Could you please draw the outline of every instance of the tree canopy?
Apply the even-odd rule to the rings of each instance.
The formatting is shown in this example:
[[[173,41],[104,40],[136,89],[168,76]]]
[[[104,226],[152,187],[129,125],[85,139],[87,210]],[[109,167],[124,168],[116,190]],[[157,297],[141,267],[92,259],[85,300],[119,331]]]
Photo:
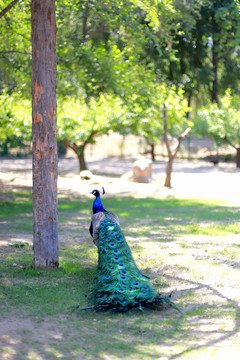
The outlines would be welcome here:
[[[237,154],[236,159],[236,163],[237,167],[240,167],[240,113],[239,104],[240,100],[239,95],[232,96],[229,88],[221,99],[218,104],[214,103],[202,108],[198,111],[197,116],[196,131],[204,136],[210,135],[218,145],[222,143],[226,143],[236,150]]]
[[[188,125],[185,116],[188,112],[187,105],[192,105],[192,122],[196,110],[203,105],[208,107],[209,102],[218,102],[220,107],[225,92],[229,87],[233,95],[239,92],[240,6],[238,0],[187,0],[141,1],[135,0],[123,2],[119,0],[98,1],[56,0],[57,42],[57,88],[59,123],[59,138],[63,139],[63,133],[68,134],[68,139],[81,144],[88,142],[89,134],[86,128],[92,129],[98,127],[101,122],[99,117],[93,116],[93,105],[106,110],[104,125],[89,140],[94,141],[96,135],[111,129],[123,134],[132,133],[146,137],[153,144],[159,142],[159,137],[163,132],[163,111],[158,109],[171,100],[175,104],[168,109],[168,130],[173,135],[179,134]],[[4,136],[16,135],[21,137],[26,132],[23,128],[28,126],[27,135],[31,130],[24,114],[24,99],[29,99],[31,87],[31,43],[30,0],[8,1],[0,0],[0,29],[2,40],[0,47],[0,92],[6,108],[10,95],[12,103],[18,97],[18,115],[12,107],[10,113],[2,110],[0,127],[4,130],[10,118],[23,124],[15,129],[10,125]],[[122,105],[121,116],[117,119],[108,106],[103,107],[103,98],[108,104],[112,101]],[[66,115],[67,103],[72,104],[72,114]],[[70,132],[71,125],[76,131]],[[69,118],[65,124],[62,119]],[[198,115],[195,122],[200,120]]]

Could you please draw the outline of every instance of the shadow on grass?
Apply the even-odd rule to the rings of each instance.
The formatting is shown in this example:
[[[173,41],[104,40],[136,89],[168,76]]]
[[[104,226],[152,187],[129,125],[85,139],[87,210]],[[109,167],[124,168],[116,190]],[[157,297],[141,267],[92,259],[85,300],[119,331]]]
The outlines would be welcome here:
[[[69,273],[62,269],[56,272],[31,270],[31,278],[24,278],[22,269],[18,270],[21,274],[22,282],[16,282],[11,285],[5,281],[3,304],[7,302],[7,306],[12,308],[11,314],[17,316],[34,316],[35,320],[32,331],[27,332],[28,327],[21,329],[25,332],[19,347],[18,335],[11,333],[5,340],[9,351],[10,347],[14,355],[11,359],[26,359],[30,353],[35,354],[35,358],[56,359],[60,357],[68,360],[87,359],[96,359],[103,360],[107,358],[122,359],[156,359],[162,356],[169,360],[180,358],[190,355],[194,358],[194,353],[211,347],[231,338],[239,332],[240,310],[236,302],[212,287],[200,282],[187,280],[182,277],[163,276],[167,279],[185,283],[189,286],[188,290],[193,296],[200,291],[207,292],[202,303],[195,301],[193,306],[193,299],[180,291],[176,295],[181,300],[182,316],[173,310],[161,312],[153,311],[138,312],[134,311],[124,314],[109,313],[81,312],[77,311],[70,315],[63,317],[58,315],[65,313],[70,304],[86,303],[85,294],[89,292],[89,283],[93,283],[94,273],[94,268],[82,267],[75,273]],[[210,326],[218,319],[223,318],[229,315],[230,310],[233,317],[234,323],[230,330],[219,329],[209,330],[201,329],[201,325]],[[215,303],[208,303],[208,294],[216,296]],[[48,320],[49,327],[45,327],[46,316],[50,316]],[[38,335],[45,331],[46,338]],[[30,265],[27,261],[26,267]]]
[[[168,358],[169,360],[173,360],[178,358],[191,352],[199,350],[202,348],[207,348],[219,343],[232,337],[240,331],[240,308],[238,302],[227,296],[222,294],[220,291],[211,286],[195,281],[187,280],[183,278],[169,275],[164,275],[164,278],[172,280],[187,283],[193,286],[186,291],[193,293],[193,294],[201,290],[205,290],[213,294],[224,302],[220,306],[216,306],[216,304],[212,304],[207,302],[207,296],[205,302],[205,303],[198,304],[197,301],[190,309],[185,312],[185,316],[188,317],[207,314],[207,319],[211,320],[221,318],[225,312],[228,319],[229,315],[229,310],[232,309],[234,323],[233,328],[229,331],[222,331],[223,334],[218,337],[218,339],[211,339],[203,344],[197,344],[190,346],[183,351],[176,353]],[[198,329],[198,325],[196,323],[191,332],[193,332],[199,336],[200,340],[202,331]],[[175,295],[180,297],[181,291],[180,291]]]

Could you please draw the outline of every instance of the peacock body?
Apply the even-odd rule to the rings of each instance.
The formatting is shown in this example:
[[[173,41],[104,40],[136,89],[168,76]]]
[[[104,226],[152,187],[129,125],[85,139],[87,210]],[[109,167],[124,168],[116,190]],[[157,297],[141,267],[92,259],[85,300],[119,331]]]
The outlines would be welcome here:
[[[96,287],[93,298],[95,308],[98,310],[111,310],[126,311],[135,308],[141,309],[148,308],[165,308],[172,304],[169,298],[157,292],[152,286],[148,278],[141,273],[134,260],[130,249],[127,243],[124,235],[120,227],[118,217],[114,214],[105,210],[103,211],[98,211],[93,214],[92,219],[92,232],[93,240],[98,248],[98,264],[96,280]],[[100,195],[97,191],[97,196],[100,201]]]

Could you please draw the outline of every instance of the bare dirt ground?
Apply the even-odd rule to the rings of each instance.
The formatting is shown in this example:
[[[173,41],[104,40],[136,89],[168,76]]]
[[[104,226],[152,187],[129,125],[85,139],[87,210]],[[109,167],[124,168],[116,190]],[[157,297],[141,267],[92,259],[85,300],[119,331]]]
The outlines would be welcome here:
[[[89,169],[94,175],[90,181],[81,181],[79,174],[78,163],[75,157],[59,158],[59,172],[58,187],[60,195],[68,192],[80,195],[88,195],[93,188],[104,186],[106,191],[106,195],[114,195],[118,196],[131,195],[143,197],[155,197],[160,198],[168,196],[183,198],[191,198],[210,199],[223,201],[233,205],[240,205],[240,172],[232,162],[231,164],[221,163],[216,166],[210,163],[198,161],[189,161],[175,160],[172,178],[172,189],[167,189],[163,186],[164,182],[166,162],[160,161],[153,163],[153,175],[154,181],[149,184],[139,184],[127,181],[125,175],[131,171],[135,159],[131,158],[121,158],[115,157],[104,159],[89,159],[88,164]],[[32,183],[31,162],[31,158],[26,159],[0,159],[0,186],[6,190],[10,190],[19,187],[31,187]]]
[[[217,200],[231,206],[240,206],[240,171],[236,169],[234,164],[220,164],[216,167],[210,163],[195,161],[191,162],[176,160],[172,176],[172,189],[167,189],[163,187],[166,163],[159,161],[153,164],[154,182],[147,184],[139,184],[127,181],[125,174],[132,170],[134,159],[126,158],[88,159],[89,170],[95,175],[88,181],[81,181],[78,171],[78,164],[76,159],[70,157],[59,159],[59,178],[58,182],[59,196],[63,197],[70,193],[77,196],[90,196],[90,192],[95,188],[105,187],[106,196],[127,196],[164,198],[169,197]],[[29,344],[26,339],[33,343],[36,342],[47,343],[49,339],[60,341],[64,338],[67,316],[62,315],[63,326],[51,319],[45,318],[42,323],[36,323],[30,319],[17,319],[13,315],[0,322],[0,342],[9,348],[9,352],[4,352],[1,358],[3,360],[19,360],[17,353],[18,348],[26,348],[26,356],[20,359],[27,359],[40,360],[56,358],[64,358],[61,353],[51,354],[51,348],[44,344],[45,354],[40,355],[36,351],[28,352]],[[236,360],[240,359],[239,348],[239,336],[237,320],[222,323],[220,319],[210,324],[205,320],[199,321],[197,315],[192,325],[193,337],[196,330],[194,322],[198,322],[198,330],[203,335],[199,342],[199,348],[202,342],[210,347],[217,342],[214,352],[210,358],[215,360],[223,359]],[[6,192],[31,188],[32,182],[31,163],[30,159],[0,159],[0,192]],[[204,292],[209,291],[209,297],[214,303],[214,296],[220,302],[233,302],[239,307],[239,293],[233,294],[234,289],[216,287],[216,279],[211,279],[212,274],[210,272],[208,286],[204,287]],[[195,287],[198,292],[202,290],[201,285],[196,282],[187,286],[180,278],[177,287],[180,291],[184,291],[185,286],[187,293],[191,287]],[[176,358],[183,359],[209,359],[204,355],[186,355],[182,354]],[[21,241],[21,235],[13,234],[8,238],[8,243],[11,236],[14,241]],[[196,243],[201,244],[205,239],[196,237]],[[81,360],[86,358],[80,355],[72,358]],[[171,356],[158,359],[177,359]],[[117,359],[114,357],[104,357],[104,359]],[[224,336],[223,328],[228,336]],[[31,241],[31,236],[26,240]],[[4,234],[1,240],[4,242]],[[75,337],[80,336],[76,332]],[[4,197],[8,198],[7,192]]]

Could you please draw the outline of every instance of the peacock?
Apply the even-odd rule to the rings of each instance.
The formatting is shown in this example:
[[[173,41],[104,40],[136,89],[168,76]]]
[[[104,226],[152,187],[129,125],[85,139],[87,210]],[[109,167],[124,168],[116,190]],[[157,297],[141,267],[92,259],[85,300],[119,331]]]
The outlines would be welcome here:
[[[98,249],[98,265],[96,279],[96,287],[93,293],[93,307],[98,311],[105,311],[107,310],[125,312],[131,309],[143,309],[147,308],[154,309],[164,309],[170,306],[176,307],[169,298],[159,293],[152,287],[148,277],[141,273],[134,260],[130,249],[121,230],[118,217],[113,213],[108,211],[103,207],[100,196],[99,190],[93,190],[92,193],[95,197],[92,208],[93,212],[91,224],[89,229],[94,242]]]

